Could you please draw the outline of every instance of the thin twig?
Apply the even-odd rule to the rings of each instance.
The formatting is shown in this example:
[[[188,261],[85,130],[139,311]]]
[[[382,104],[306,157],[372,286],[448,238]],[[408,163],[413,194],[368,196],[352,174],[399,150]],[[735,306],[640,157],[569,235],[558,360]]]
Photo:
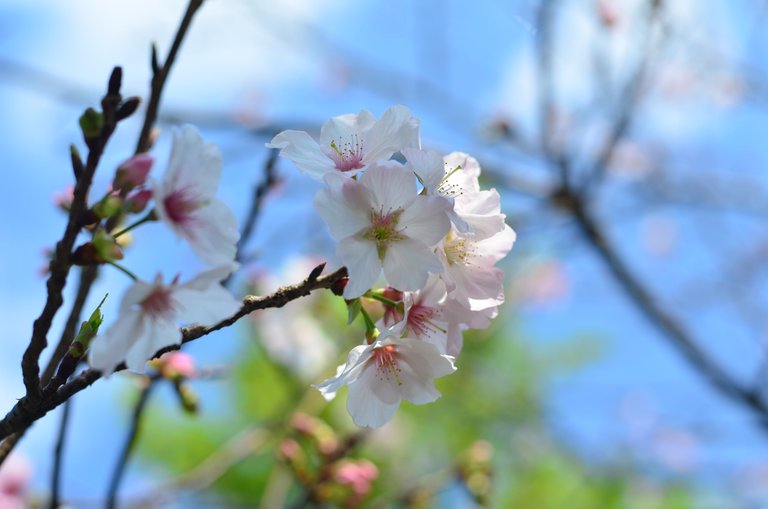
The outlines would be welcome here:
[[[326,276],[318,277],[320,265],[303,282],[281,288],[269,296],[248,296],[243,299],[241,309],[234,315],[212,326],[195,325],[181,328],[182,336],[181,344],[187,343],[216,331],[230,326],[253,311],[263,309],[281,307],[289,302],[308,295],[317,290],[332,288],[348,275],[345,266]],[[75,394],[88,387],[101,377],[101,372],[90,368],[55,390],[45,392],[42,399],[32,402],[25,395],[0,422],[0,439],[4,440],[12,434],[22,431],[51,410],[57,407]],[[166,352],[178,349],[179,344],[157,351],[156,357]],[[126,369],[123,364],[116,369]],[[62,373],[68,378],[72,373]]]
[[[67,322],[63,330],[58,343],[41,376],[41,383],[44,387],[51,380],[59,363],[69,349],[77,331],[77,327],[81,322],[82,311],[91,288],[98,276],[98,266],[87,266],[80,269],[80,277],[76,294]]]
[[[70,420],[70,413],[72,400],[67,400],[63,406],[57,440],[54,453],[54,460],[51,483],[51,497],[49,505],[50,509],[58,509],[61,504],[60,497],[61,479],[63,468],[64,449],[66,438],[66,434]]]
[[[123,478],[128,462],[136,444],[140,429],[142,417],[148,401],[151,392],[156,383],[157,378],[152,378],[146,377],[138,399],[134,406],[127,436],[111,479],[107,495],[107,500],[106,505],[107,509],[115,509],[117,506],[117,500],[119,488]]]
[[[196,11],[202,6],[204,0],[190,0],[182,20],[178,28],[170,49],[162,66],[156,61],[156,48],[152,47],[152,60],[153,74],[151,82],[151,90],[144,121],[139,137],[135,153],[145,152],[151,148],[150,136],[157,117],[163,90],[181,44],[186,35]]]

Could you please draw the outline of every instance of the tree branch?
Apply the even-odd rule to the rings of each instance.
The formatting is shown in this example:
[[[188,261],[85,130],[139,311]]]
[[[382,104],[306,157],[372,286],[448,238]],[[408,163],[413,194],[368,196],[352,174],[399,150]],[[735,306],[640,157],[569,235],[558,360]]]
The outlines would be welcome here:
[[[151,82],[151,90],[144,121],[137,144],[136,153],[146,152],[151,146],[150,135],[157,117],[162,94],[165,84],[182,42],[191,24],[192,19],[197,11],[203,4],[203,0],[190,0],[182,20],[178,28],[170,49],[164,62],[161,66],[157,61],[156,48],[152,46],[152,68],[153,74]]]
[[[347,275],[347,269],[343,267],[326,276],[318,277],[324,264],[317,267],[305,280],[300,283],[284,287],[267,296],[248,296],[244,298],[241,309],[234,315],[212,326],[193,325],[181,328],[182,337],[181,344],[190,342],[218,330],[232,325],[255,310],[282,307],[289,302],[310,294],[319,289],[329,289],[339,284]],[[54,390],[46,391],[41,399],[33,401],[25,395],[0,422],[0,440],[4,440],[13,434],[24,430],[51,410],[57,407],[74,395],[92,384],[101,377],[101,372],[90,368]],[[154,357],[159,356],[168,351],[178,350],[179,344],[159,350]],[[61,373],[66,380],[72,373]],[[117,370],[126,369],[123,364]]]
[[[106,505],[107,509],[115,509],[117,506],[117,497],[120,485],[128,462],[137,440],[140,429],[141,421],[142,416],[148,402],[150,394],[157,380],[156,378],[144,377],[143,386],[133,410],[128,433],[111,479],[107,495],[107,500]]]

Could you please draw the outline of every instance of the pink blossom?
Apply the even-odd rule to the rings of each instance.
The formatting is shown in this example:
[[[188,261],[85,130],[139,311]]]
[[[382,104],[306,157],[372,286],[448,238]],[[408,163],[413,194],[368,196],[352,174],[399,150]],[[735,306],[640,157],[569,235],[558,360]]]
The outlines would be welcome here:
[[[154,194],[157,214],[178,236],[186,239],[200,258],[211,265],[218,266],[233,263],[239,234],[235,217],[227,205],[215,197],[222,171],[222,162],[220,152],[215,145],[204,142],[197,130],[191,126],[186,126],[179,132],[175,133],[173,147],[168,167],[162,182],[154,185]]]
[[[397,105],[388,109],[377,122],[368,110],[361,110],[359,114],[347,114],[331,118],[322,126],[319,141],[314,140],[307,132],[291,130],[284,131],[276,135],[266,147],[280,149],[280,155],[293,161],[302,171],[319,180],[328,172],[355,172],[363,169],[373,162],[388,160],[394,153],[408,147],[419,147],[418,131],[419,125],[418,119],[412,116],[410,110],[403,106]]]
[[[364,459],[359,461],[343,461],[337,468],[335,474],[336,481],[343,485],[351,486],[354,493],[359,496],[364,496],[370,493],[372,483],[378,476],[379,472],[375,465]]]
[[[382,270],[391,285],[400,290],[416,290],[425,285],[429,272],[439,272],[443,269],[432,250],[451,226],[446,213],[451,204],[442,197],[418,195],[412,172],[395,162],[373,163],[358,181],[330,173],[325,179],[330,187],[317,192],[315,206],[329,228],[333,237],[340,241],[336,252],[349,270],[349,281],[344,290],[344,296],[349,299],[360,296],[374,284]]]
[[[232,271],[232,265],[205,271],[186,283],[179,285],[175,279],[168,284],[163,283],[159,273],[153,282],[137,281],[127,290],[122,299],[118,318],[109,328],[94,339],[90,347],[89,362],[92,367],[108,375],[124,360],[130,370],[143,371],[146,363],[159,350],[168,346],[180,344],[182,336],[178,323],[198,323],[204,325],[212,325],[240,310],[240,303],[218,283]]]

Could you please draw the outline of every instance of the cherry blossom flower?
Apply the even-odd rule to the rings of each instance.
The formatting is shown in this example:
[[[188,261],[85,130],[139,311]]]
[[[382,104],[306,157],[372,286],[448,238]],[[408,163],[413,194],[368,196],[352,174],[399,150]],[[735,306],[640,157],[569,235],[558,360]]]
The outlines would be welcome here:
[[[505,225],[503,230],[485,239],[477,240],[471,236],[452,230],[448,233],[438,253],[443,261],[445,269],[441,276],[449,289],[449,297],[469,310],[484,310],[498,306],[504,302],[503,272],[494,265],[510,251],[516,239],[516,234],[510,227]]]
[[[32,466],[26,458],[14,452],[0,467],[0,509],[23,509],[28,507],[27,494],[27,490],[31,480],[32,474]]]
[[[174,141],[168,168],[162,181],[154,186],[155,209],[159,218],[169,226],[177,236],[186,239],[199,257],[213,266],[220,266],[233,263],[239,234],[235,217],[227,205],[215,197],[221,175],[222,163],[220,152],[215,145],[204,142],[198,131],[192,126],[184,126],[181,131],[174,134]]]
[[[130,370],[143,371],[147,360],[151,359],[158,350],[168,346],[180,344],[182,336],[178,323],[198,323],[204,325],[212,325],[240,310],[240,303],[219,283],[232,271],[232,265],[207,270],[186,283],[179,285],[176,279],[165,285],[159,274],[153,282],[137,281],[126,291],[121,302],[119,318],[108,329],[94,339],[91,345],[89,357],[90,365],[108,375],[112,373],[117,365],[124,361]]]
[[[442,265],[432,249],[450,229],[450,222],[446,213],[451,204],[443,197],[417,195],[414,173],[393,161],[372,164],[359,180],[346,178],[333,173],[328,174],[325,179],[329,187],[318,192],[315,199],[315,207],[328,226],[333,237],[340,241],[336,251],[349,272],[349,282],[344,290],[344,297],[348,299],[360,296],[374,284],[383,269],[389,284],[400,290],[416,290],[425,285],[429,272],[442,272]]]
[[[423,289],[413,292],[403,292],[401,298],[403,302],[404,315],[400,314],[397,309],[388,307],[380,322],[383,327],[390,327],[402,321],[404,329],[404,335],[431,343],[443,354],[447,354],[455,357],[459,354],[462,344],[462,324],[471,320],[473,312],[458,306],[446,309],[447,295],[445,283],[436,275],[431,275]],[[385,292],[385,296],[392,296],[392,291]]]
[[[320,181],[327,172],[349,172],[354,173],[377,161],[386,161],[395,153],[405,148],[419,146],[419,122],[405,106],[397,105],[388,109],[377,122],[368,110],[361,110],[359,114],[347,114],[331,118],[322,126],[318,142],[306,132],[293,130],[283,131],[275,136],[266,146],[280,149],[280,155],[293,161],[303,171]]]
[[[434,385],[434,380],[452,373],[456,370],[453,357],[441,354],[434,345],[418,339],[398,337],[402,331],[401,323],[386,330],[372,344],[357,346],[351,351],[345,364],[339,367],[335,376],[324,381],[316,386],[327,400],[331,400],[344,385],[349,385],[347,408],[356,425],[363,427],[379,427],[391,420],[403,399],[418,405],[434,402],[441,395]]]

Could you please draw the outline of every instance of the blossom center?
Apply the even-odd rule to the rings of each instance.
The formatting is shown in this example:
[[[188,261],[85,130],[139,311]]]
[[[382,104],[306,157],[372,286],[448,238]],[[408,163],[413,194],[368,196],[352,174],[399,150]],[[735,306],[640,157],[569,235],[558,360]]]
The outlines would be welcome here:
[[[459,165],[454,168],[445,168],[445,174],[438,185],[436,191],[440,194],[447,197],[454,197],[463,194],[463,190],[460,185],[450,182],[449,178],[454,174],[462,169],[462,165]]]
[[[186,188],[182,188],[172,192],[164,198],[163,203],[166,212],[168,216],[174,223],[183,224],[189,222],[193,217],[193,212],[202,206],[202,202],[198,199]]]
[[[449,265],[461,264],[462,265],[471,265],[471,260],[475,252],[475,248],[474,243],[463,238],[456,236],[451,230],[445,238],[444,247],[444,251]]]
[[[337,169],[341,171],[348,171],[362,168],[363,150],[363,145],[358,136],[354,135],[351,142],[337,143],[336,140],[332,140],[329,145],[330,149],[327,153],[334,162]]]
[[[407,326],[412,332],[418,336],[424,336],[432,332],[439,330],[445,332],[442,328],[438,327],[433,321],[433,319],[438,314],[438,310],[434,308],[420,304],[414,304],[409,311],[407,321]]]
[[[398,385],[403,385],[399,378],[399,374],[401,370],[398,365],[397,351],[395,345],[387,345],[373,350],[373,359],[376,365],[380,380],[394,378]]]
[[[174,312],[174,301],[172,297],[170,289],[164,286],[155,286],[152,291],[140,304],[142,311],[155,319],[160,319],[172,317]]]
[[[398,224],[399,218],[403,211],[401,208],[394,211],[387,213],[371,211],[371,226],[364,232],[363,236],[365,239],[376,243],[378,253],[380,260],[383,260],[386,253],[386,248],[391,242],[404,239],[404,237],[397,228]]]

